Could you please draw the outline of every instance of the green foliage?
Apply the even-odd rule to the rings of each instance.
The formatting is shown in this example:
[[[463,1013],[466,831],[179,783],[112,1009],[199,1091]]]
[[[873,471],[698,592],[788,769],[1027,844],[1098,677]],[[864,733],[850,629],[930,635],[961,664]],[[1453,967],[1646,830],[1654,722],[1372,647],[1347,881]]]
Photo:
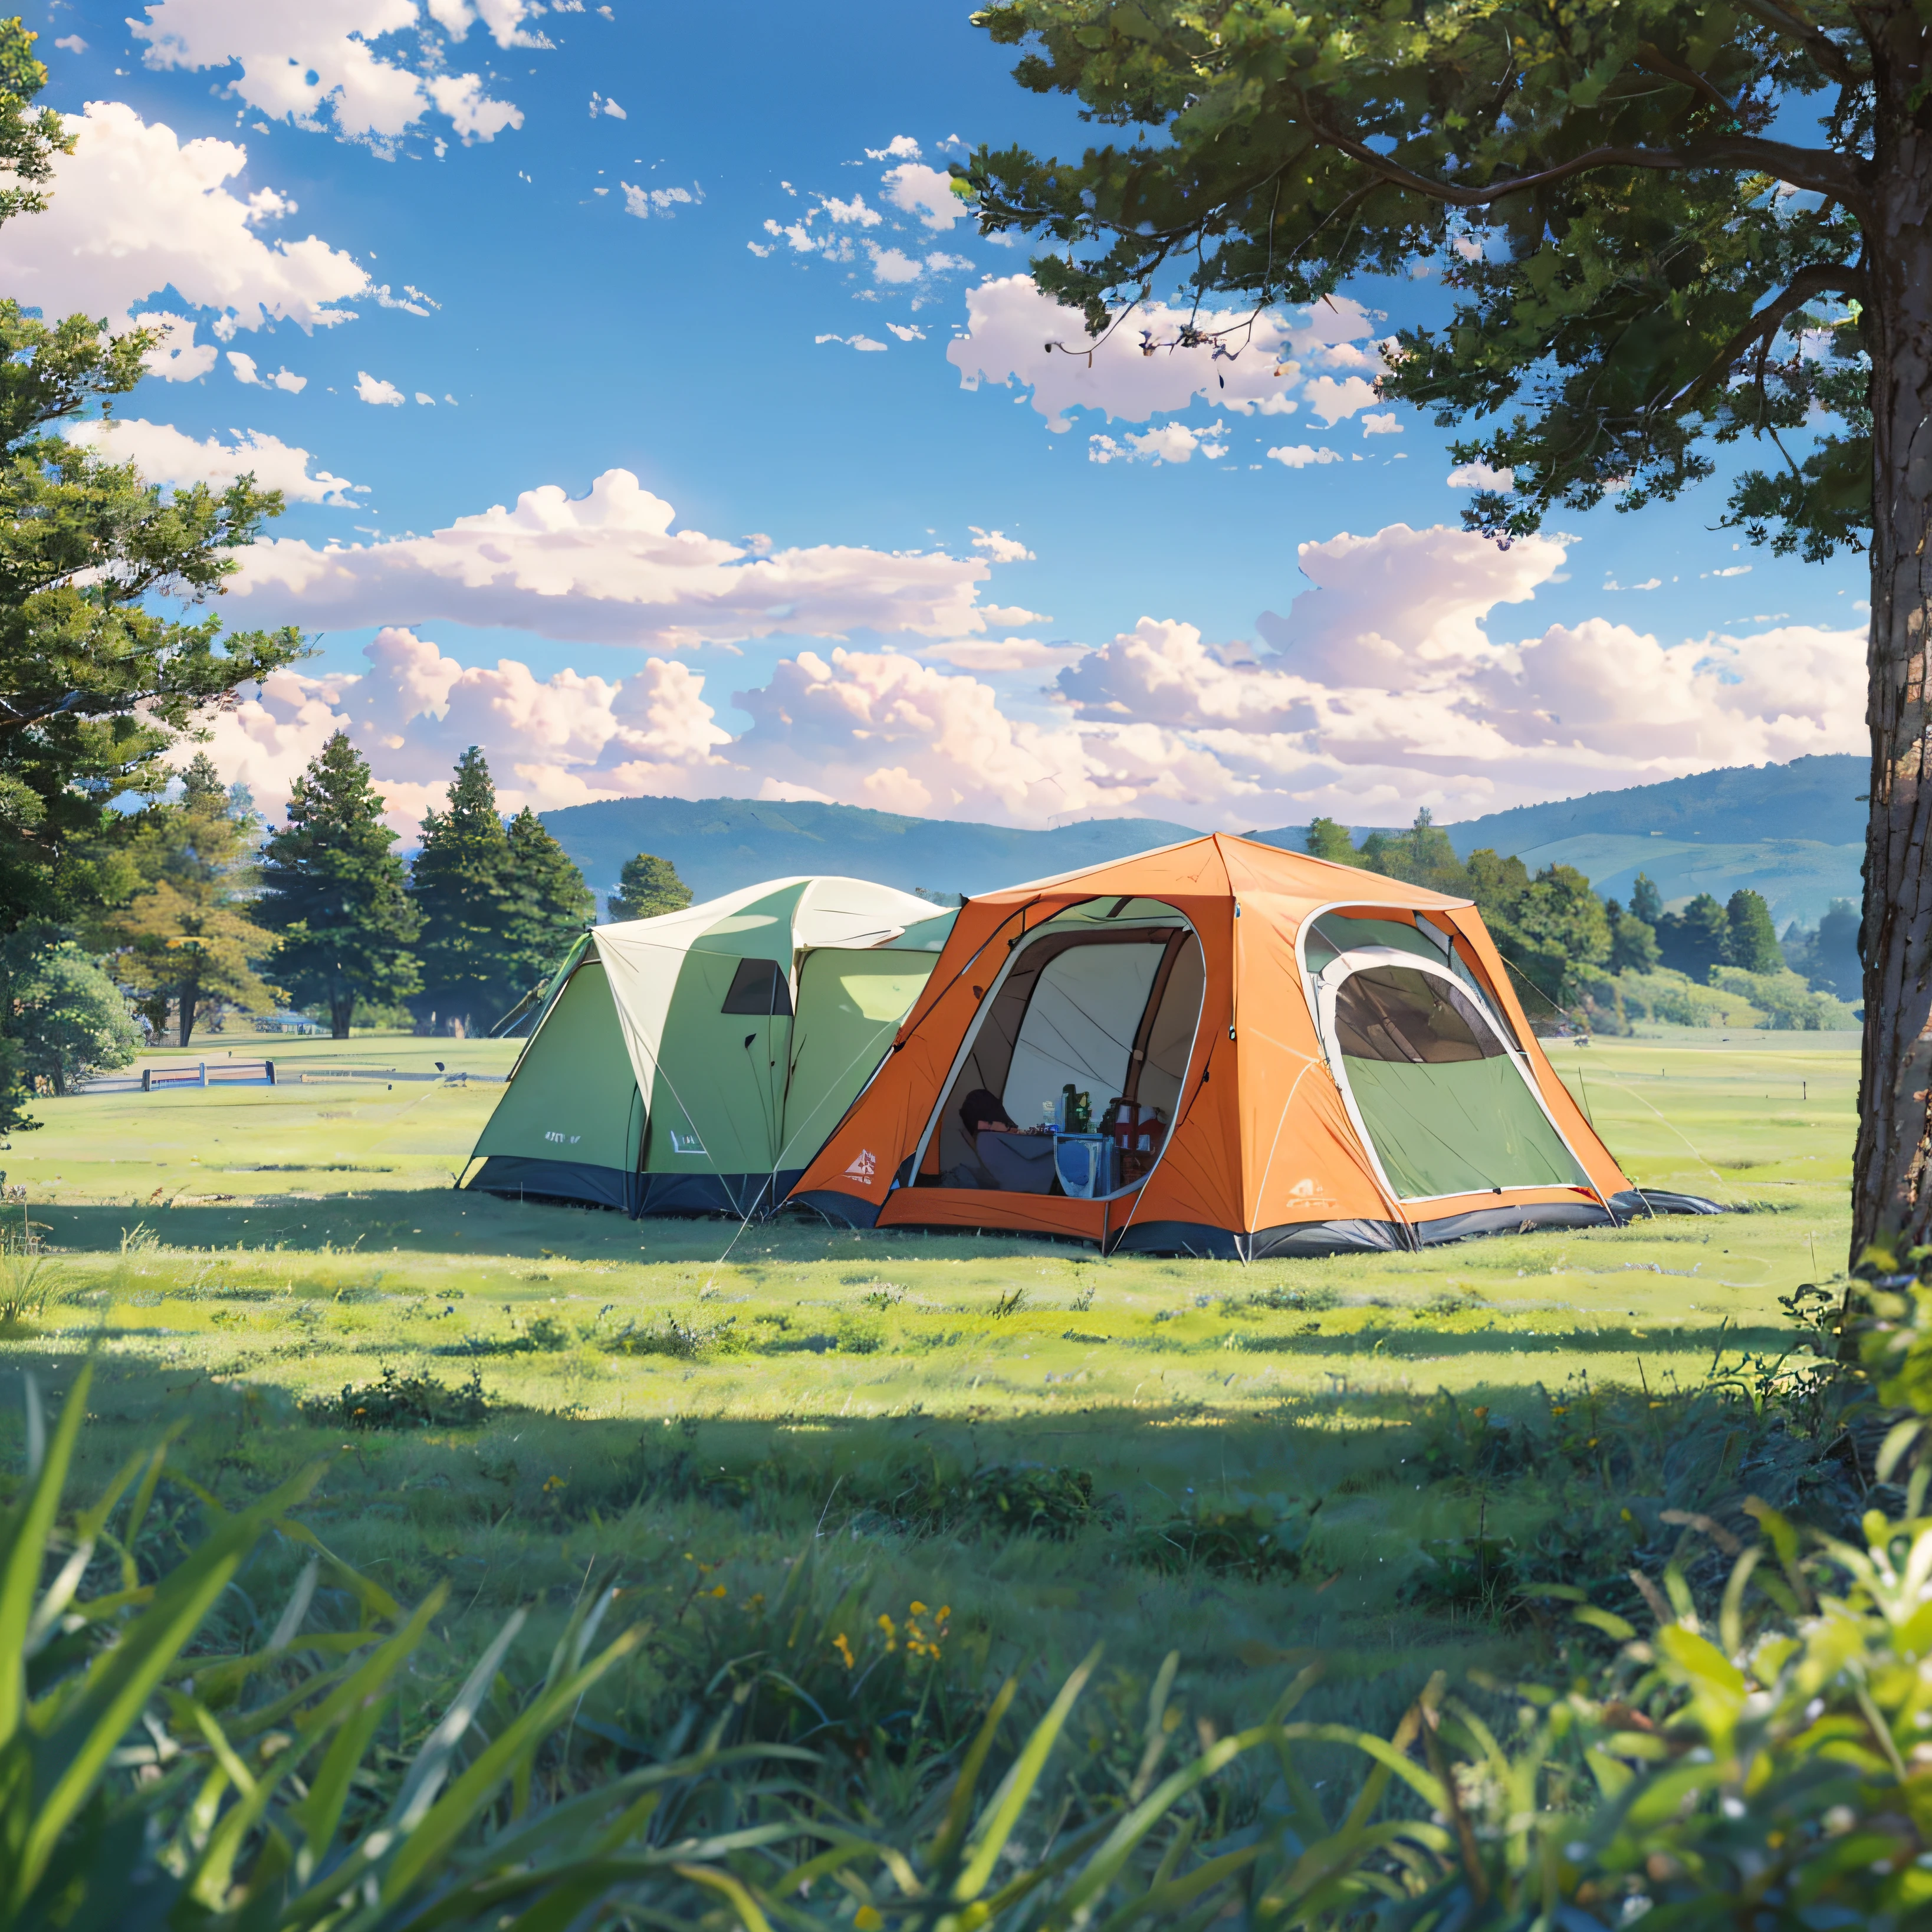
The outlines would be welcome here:
[[[1636,918],[1654,928],[1663,915],[1664,906],[1660,891],[1646,874],[1640,872],[1633,880],[1630,913]]]
[[[63,1096],[90,1072],[110,1070],[131,1063],[140,1043],[123,997],[111,980],[65,931],[46,922],[32,922],[0,939],[0,1030],[15,1044],[18,1078],[44,1082],[55,1096]],[[0,1129],[19,1124],[19,1090],[0,1083]]]
[[[430,808],[422,820],[421,846],[412,866],[409,893],[422,918],[419,950],[423,985],[412,1005],[423,1018],[434,1024],[454,1018],[472,1031],[486,1027],[512,1004],[518,992],[508,992],[500,972],[500,938],[508,914],[508,847],[486,760],[473,746],[460,755],[443,811]]]
[[[595,917],[596,899],[577,866],[527,806],[510,821],[506,832],[508,848],[507,902],[500,970],[518,997],[542,986],[556,970],[573,944]]]
[[[1311,822],[1304,836],[1304,848],[1310,855],[1332,862],[1359,866],[1364,861],[1354,844],[1350,829],[1327,817],[1318,817]]]
[[[472,1033],[492,1028],[550,978],[595,912],[595,899],[576,866],[528,808],[505,826],[498,814],[494,784],[481,750],[472,746],[460,758],[445,811],[426,813],[408,892],[423,921],[418,946],[423,986],[411,1004],[425,1022]]]
[[[1127,1541],[1126,1555],[1133,1562],[1172,1575],[1194,1572],[1238,1576],[1255,1582],[1286,1580],[1300,1574],[1321,1502],[1292,1504],[1277,1498],[1242,1507],[1197,1503],[1166,1519],[1137,1526]]]
[[[1755,890],[1740,889],[1732,893],[1726,908],[1728,935],[1725,963],[1754,975],[1782,974],[1786,967],[1766,902]]]
[[[228,796],[206,754],[197,754],[184,777],[182,802],[151,808],[135,832],[130,856],[146,885],[130,899],[102,917],[101,928],[114,950],[115,970],[132,990],[157,1032],[164,1028],[171,1006],[176,1015],[178,1045],[188,1046],[198,1018],[228,1003],[252,1012],[269,1010],[275,994],[254,968],[275,949],[275,936],[254,921],[255,842],[260,823],[244,801]]]
[[[1766,1024],[1766,1016],[1740,982],[1717,986],[1701,982],[1681,972],[1661,967],[1648,974],[1631,970],[1588,982],[1590,990],[1602,1000],[1620,1000],[1623,1010],[1634,1018],[1687,1026],[1754,1029]]]
[[[1404,833],[1372,832],[1364,842],[1361,861],[1376,872],[1432,890],[1459,895],[1468,891],[1468,872],[1456,854],[1446,832],[1433,824],[1432,814],[1426,808],[1419,811],[1412,827]]]
[[[1660,963],[1660,953],[1654,924],[1624,909],[1615,899],[1606,902],[1606,916],[1611,935],[1609,969],[1613,974],[1630,971],[1647,973],[1654,970]]]
[[[623,862],[618,890],[607,897],[607,916],[614,921],[651,917],[680,910],[693,902],[692,890],[681,880],[672,861],[646,854],[639,854]]]
[[[1712,986],[1724,993],[1738,994],[1765,1016],[1761,1024],[1774,1030],[1813,1031],[1825,1029],[1849,1030],[1856,1027],[1851,1006],[1829,994],[1810,989],[1799,975],[1785,969],[1757,974],[1730,966],[1715,968],[1711,976]]]
[[[406,896],[404,862],[389,850],[397,836],[380,822],[384,800],[374,789],[368,764],[339,730],[292,784],[285,826],[267,840],[258,910],[261,924],[279,934],[276,974],[295,1000],[326,1010],[334,1038],[346,1038],[358,1003],[392,1006],[420,989],[420,974],[411,948],[422,922],[420,912]]]
[[[453,1389],[421,1372],[404,1374],[386,1364],[375,1382],[359,1386],[345,1384],[338,1396],[319,1398],[302,1405],[304,1419],[328,1426],[362,1430],[472,1426],[488,1420],[493,1408],[482,1387],[479,1372],[472,1369],[469,1382]]]
[[[1859,950],[1861,920],[1858,904],[1849,899],[1834,899],[1816,928],[1808,932],[1794,922],[1788,927],[1780,947],[1791,968],[1802,975],[1814,989],[1832,994],[1841,1000],[1857,1004],[1863,1000],[1863,974]]]
[[[1713,969],[1729,962],[1730,924],[1726,908],[1708,892],[1695,895],[1680,914],[1664,913],[1657,922],[1656,932],[1663,965],[1700,982],[1708,982]]]
[[[1182,301],[1311,302],[1359,275],[1438,264],[1456,305],[1443,327],[1407,329],[1382,391],[1483,432],[1454,446],[1455,458],[1514,472],[1513,489],[1477,492],[1466,515],[1472,526],[1511,535],[1534,530],[1552,509],[1666,501],[1714,473],[1713,443],[1814,431],[1810,452],[1740,479],[1730,514],[1753,538],[1818,557],[1861,541],[1872,513],[1869,358],[1906,322],[1905,291],[1869,272],[1866,251],[1889,241],[1889,197],[1912,192],[1918,44],[1837,3],[1808,10],[1663,0],[1580,10],[1373,8],[1335,0],[1292,13],[1233,0],[997,0],[976,16],[998,44],[1027,46],[1015,76],[1029,89],[1075,95],[1091,120],[1134,133],[1076,160],[980,148],[965,172],[986,232],[1018,229],[1042,238],[1034,278],[1100,334],[1126,304],[1179,283]],[[1229,353],[1248,344],[1238,322],[1211,338]]]

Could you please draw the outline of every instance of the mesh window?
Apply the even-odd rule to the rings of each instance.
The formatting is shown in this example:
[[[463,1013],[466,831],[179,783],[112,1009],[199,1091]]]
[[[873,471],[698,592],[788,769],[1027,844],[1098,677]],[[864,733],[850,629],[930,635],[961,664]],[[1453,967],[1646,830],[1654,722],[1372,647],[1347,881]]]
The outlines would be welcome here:
[[[1344,1056],[1367,1060],[1429,1064],[1470,1061],[1501,1056],[1506,1049],[1462,991],[1430,974],[1405,968],[1378,967],[1354,974],[1344,982],[1337,995],[1335,1023]]]
[[[762,1016],[790,1016],[793,1010],[788,981],[776,961],[746,957],[739,962],[720,1011],[724,1013]]]

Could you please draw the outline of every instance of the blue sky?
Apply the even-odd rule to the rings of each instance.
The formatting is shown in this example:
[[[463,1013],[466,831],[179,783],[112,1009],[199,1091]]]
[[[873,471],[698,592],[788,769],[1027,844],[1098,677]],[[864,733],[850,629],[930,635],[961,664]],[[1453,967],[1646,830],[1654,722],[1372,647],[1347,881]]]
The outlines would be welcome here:
[[[1714,482],[1671,508],[1581,518],[1507,553],[1460,532],[1444,434],[1367,392],[1381,337],[1442,310],[1436,273],[1359,287],[1326,311],[1263,317],[1257,346],[1222,370],[1121,352],[1090,375],[1040,344],[1082,330],[1027,287],[1025,248],[991,244],[938,187],[938,171],[980,140],[1071,148],[1086,134],[1068,106],[1024,93],[962,5],[920,0],[827,10],[452,0],[157,0],[126,20],[126,1],[28,12],[80,142],[49,212],[0,232],[0,286],[49,308],[172,318],[170,365],[122,403],[112,446],[168,482],[254,470],[297,497],[225,602],[231,623],[296,622],[320,639],[314,657],[214,726],[216,756],[272,802],[338,724],[351,729],[406,824],[435,796],[464,743],[484,743],[507,800],[550,806],[628,794],[804,796],[1013,823],[1136,813],[1212,826],[1462,816],[1532,799],[1858,744],[1864,575],[1858,560],[1814,567],[1735,548]]]

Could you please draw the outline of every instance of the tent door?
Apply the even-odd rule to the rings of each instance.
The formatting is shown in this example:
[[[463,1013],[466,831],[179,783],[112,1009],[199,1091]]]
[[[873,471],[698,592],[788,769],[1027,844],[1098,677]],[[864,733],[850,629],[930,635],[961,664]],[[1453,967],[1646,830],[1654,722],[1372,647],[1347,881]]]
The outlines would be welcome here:
[[[1357,947],[1330,960],[1316,979],[1317,1014],[1323,1040],[1352,1120],[1389,1197],[1404,1202],[1525,1188],[1592,1187],[1586,1170],[1547,1109],[1524,1058],[1485,1000],[1450,969],[1405,949],[1380,945]]]

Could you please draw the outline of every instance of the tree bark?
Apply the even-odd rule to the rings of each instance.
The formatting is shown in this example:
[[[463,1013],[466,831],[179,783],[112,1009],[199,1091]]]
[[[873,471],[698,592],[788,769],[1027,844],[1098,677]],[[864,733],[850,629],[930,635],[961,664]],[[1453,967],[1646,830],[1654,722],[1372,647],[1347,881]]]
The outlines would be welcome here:
[[[1918,78],[1919,28],[1904,8],[1898,46],[1880,42],[1874,218],[1867,237],[1872,296],[1866,336],[1872,357],[1874,498],[1868,670],[1871,770],[1862,945],[1865,1016],[1850,1256],[1853,1266],[1874,1242],[1898,1255],[1926,1238],[1932,1200],[1927,1169],[1932,1152],[1932,876],[1927,863],[1932,830],[1932,134],[1908,101]]]
[[[183,980],[179,988],[178,1037],[179,1047],[184,1049],[190,1043],[197,1013],[199,990],[198,978]]]
[[[350,1036],[351,1024],[356,998],[351,994],[344,997],[332,997],[329,1001],[332,1036],[335,1040],[347,1040]]]

